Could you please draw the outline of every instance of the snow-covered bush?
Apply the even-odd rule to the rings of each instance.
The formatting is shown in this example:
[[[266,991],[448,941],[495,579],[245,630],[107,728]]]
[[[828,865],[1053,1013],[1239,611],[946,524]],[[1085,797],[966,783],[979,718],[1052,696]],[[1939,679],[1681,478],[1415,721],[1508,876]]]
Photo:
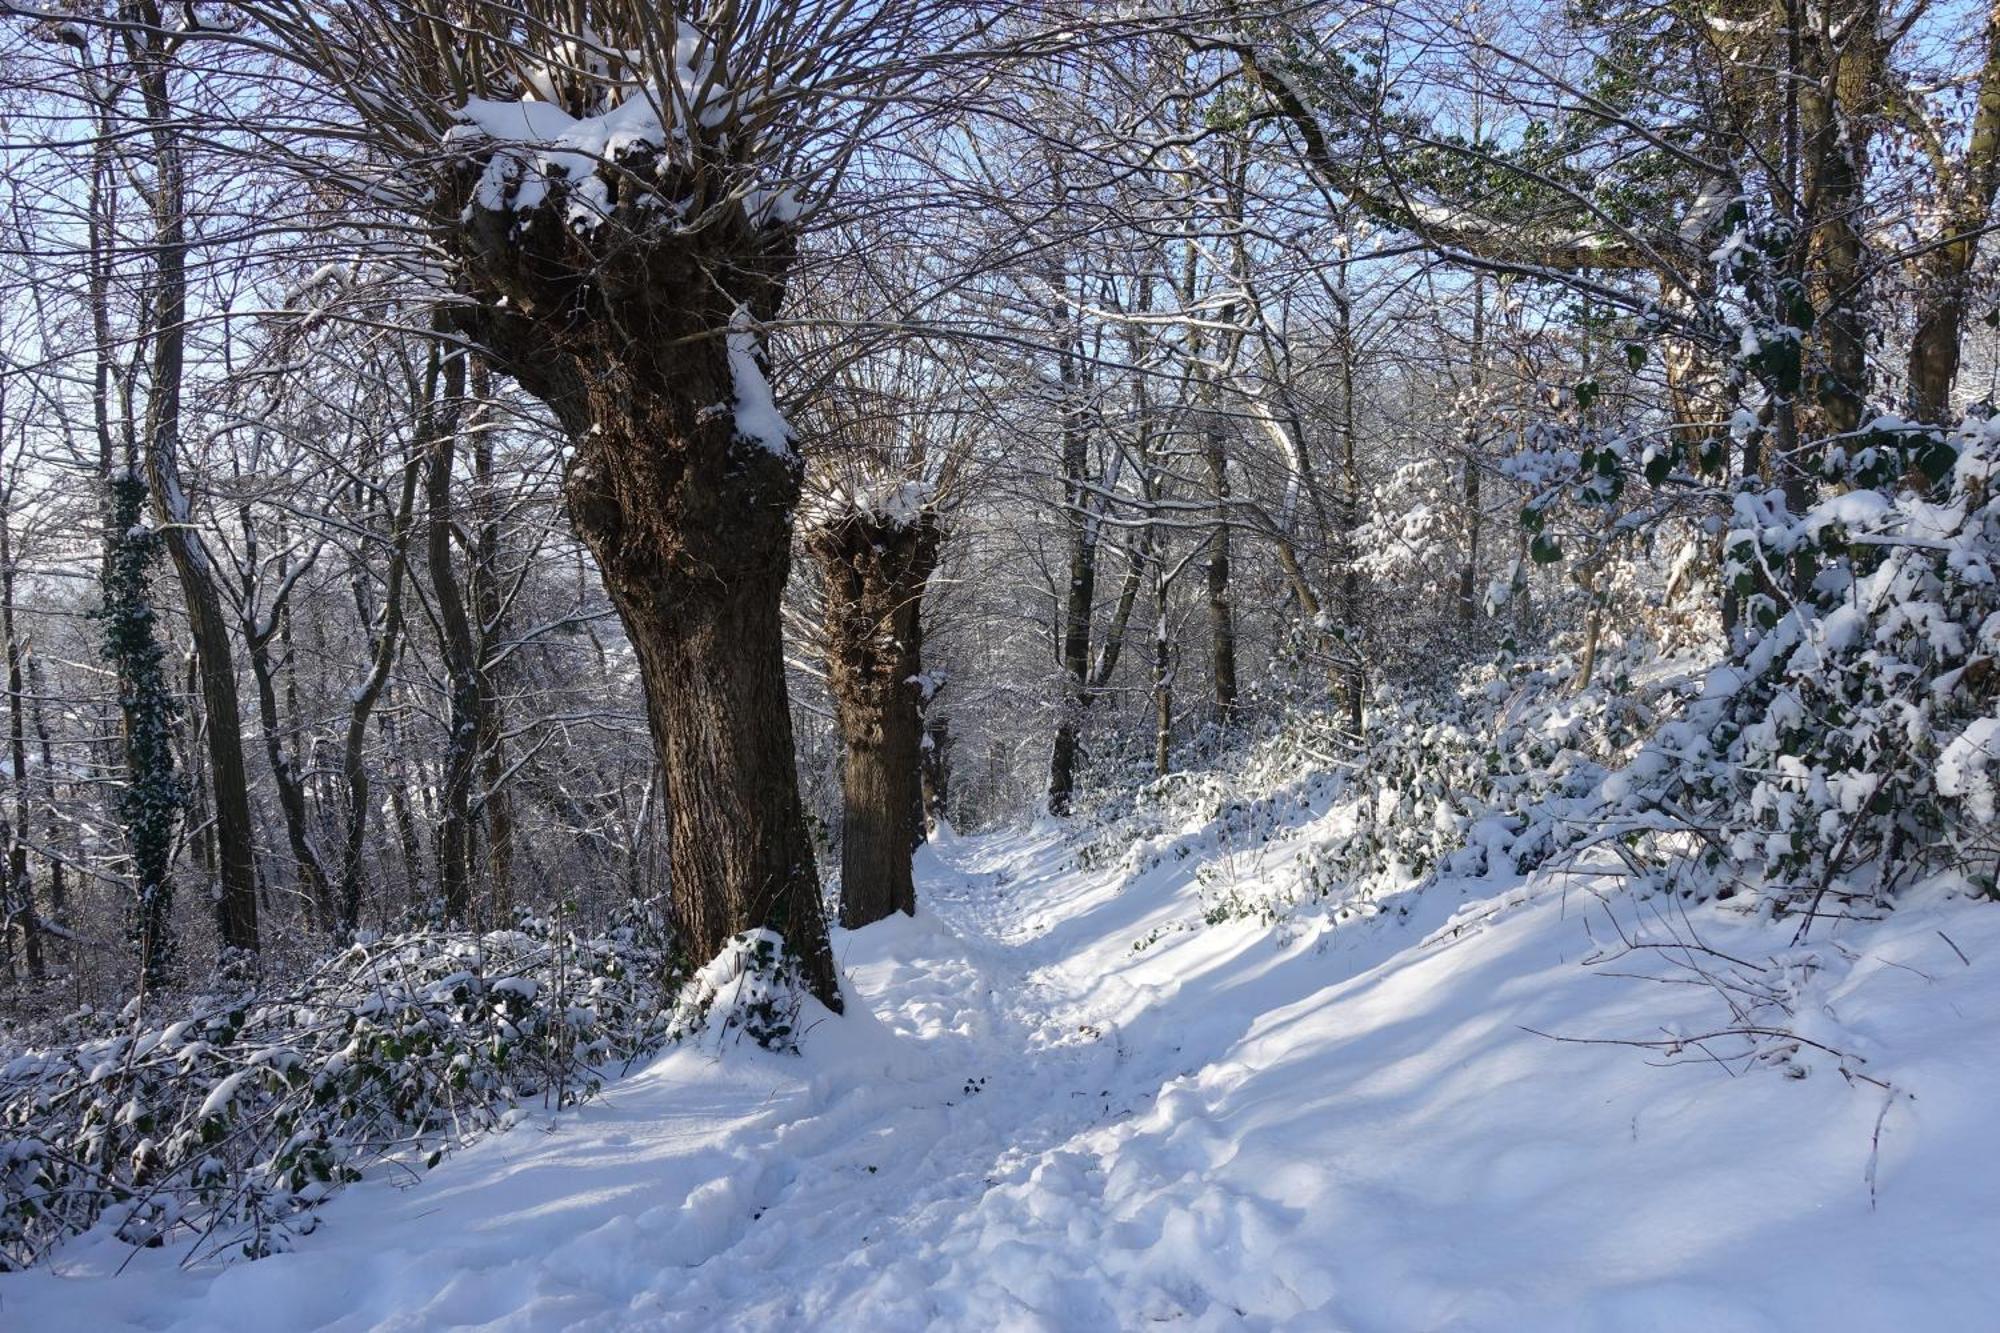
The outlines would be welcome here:
[[[591,1094],[605,1073],[659,1046],[676,1031],[671,958],[657,915],[635,909],[602,935],[580,939],[556,921],[524,918],[516,929],[483,934],[427,930],[354,944],[297,981],[216,991],[197,999],[174,1021],[86,1011],[70,1016],[36,1046],[0,1056],[0,1269],[32,1264],[64,1238],[98,1228],[134,1245],[158,1245],[183,1235],[212,1251],[235,1245],[253,1257],[285,1248],[290,1236],[311,1230],[313,1206],[378,1162],[417,1170],[473,1135],[509,1124],[529,1100],[557,1107]]]
[[[1578,691],[1574,665],[1561,657],[1529,664],[1507,660],[1466,671],[1453,691],[1380,692],[1373,710],[1370,742],[1348,767],[1349,776],[1332,807],[1333,818],[1299,841],[1290,864],[1269,878],[1279,904],[1335,899],[1335,917],[1372,914],[1376,900],[1443,875],[1513,875],[1534,869],[1590,830],[1604,775],[1632,755],[1662,715],[1674,710],[1689,664],[1682,658],[1662,658],[1643,640],[1613,651],[1593,683]]]
[[[1506,658],[1464,671],[1445,686],[1379,690],[1370,710],[1367,743],[1356,749],[1336,712],[1296,713],[1248,747],[1220,758],[1212,768],[1174,774],[1142,787],[1126,806],[1100,805],[1083,830],[1078,856],[1082,865],[1115,864],[1130,878],[1171,860],[1201,858],[1209,921],[1251,916],[1277,919],[1301,903],[1335,899],[1335,918],[1372,914],[1377,900],[1442,875],[1511,875],[1534,869],[1596,829],[1606,775],[1628,763],[1662,720],[1676,716],[1697,662],[1636,639],[1604,649],[1592,682],[1579,690],[1574,661],[1561,656],[1529,662]],[[1244,874],[1233,853],[1257,851],[1255,874]]]
[[[1713,670],[1684,718],[1664,728],[1605,789],[1634,846],[1660,880],[1703,895],[1753,894],[1759,904],[1778,911],[1856,897],[1879,901],[1917,876],[1950,869],[1989,894],[1994,890],[1996,850],[1994,763],[2000,756],[2000,684],[1993,667],[2000,640],[2000,500],[1992,488],[2000,456],[2000,421],[1973,421],[1948,436],[1883,418],[1844,455],[1849,487],[1796,516],[1786,512],[1780,493],[1741,495],[1728,536],[1728,567],[1748,608],[1741,647]]]
[[[706,1034],[719,1046],[744,1036],[767,1050],[797,1051],[799,1038],[798,1020],[809,996],[797,960],[787,952],[782,936],[768,929],[755,929],[732,936],[722,953],[695,972],[681,988],[669,1026],[676,1035]]]

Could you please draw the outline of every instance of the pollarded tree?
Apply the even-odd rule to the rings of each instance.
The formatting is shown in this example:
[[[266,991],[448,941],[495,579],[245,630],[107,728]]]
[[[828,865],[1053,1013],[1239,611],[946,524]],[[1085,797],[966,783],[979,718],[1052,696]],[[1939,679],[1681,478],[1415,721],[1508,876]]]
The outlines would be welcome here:
[[[673,907],[684,946],[696,960],[715,954],[735,932],[764,925],[784,935],[815,994],[839,1002],[795,771],[778,626],[802,467],[765,375],[760,328],[778,314],[798,249],[802,197],[850,163],[866,129],[915,79],[912,56],[945,40],[955,5],[852,6],[841,0],[703,6],[630,0],[532,0],[509,6],[275,0],[243,6],[292,59],[338,89],[365,127],[371,157],[389,163],[388,182],[359,165],[346,178],[374,204],[389,196],[421,220],[449,278],[456,329],[547,407],[567,436],[564,489],[572,523],[591,549],[638,660],[670,818]]]
[[[925,712],[938,678],[923,661],[924,595],[939,560],[947,510],[957,502],[972,438],[947,365],[903,346],[845,368],[807,419],[817,461],[802,545],[818,564],[824,608],[821,628],[828,684],[843,745],[841,921],[848,929],[862,927],[898,911],[916,912],[911,855],[924,839]]]
[[[924,676],[921,659],[923,591],[937,562],[942,529],[925,482],[901,479],[876,490],[845,490],[808,530],[804,544],[822,568],[828,681],[846,751],[843,773],[841,923],[850,929],[864,926],[898,911],[916,912],[911,854],[923,838],[922,779]]]

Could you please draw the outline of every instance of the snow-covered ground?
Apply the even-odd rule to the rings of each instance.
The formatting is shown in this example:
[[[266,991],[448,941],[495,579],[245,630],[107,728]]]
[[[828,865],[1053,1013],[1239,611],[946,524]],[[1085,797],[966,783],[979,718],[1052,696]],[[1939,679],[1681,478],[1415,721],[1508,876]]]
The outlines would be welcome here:
[[[292,1254],[187,1272],[174,1252],[74,1244],[46,1271],[0,1277],[0,1329],[1128,1329],[1149,1326],[1355,1330],[1847,1330],[1992,1328],[2000,1310],[2000,1163],[1988,1148],[2000,1087],[2000,910],[1966,903],[1916,903],[1884,922],[1828,931],[1800,985],[1797,1032],[1859,1055],[1892,1095],[1804,1047],[1802,1079],[1766,1068],[1738,1076],[1698,1058],[1664,1068],[1636,1049],[1550,1040],[1705,1030],[1723,1010],[1712,989],[1614,976],[1660,966],[1580,964],[1608,937],[1609,912],[1642,925],[1649,910],[1570,879],[1444,882],[1375,919],[1334,927],[1306,912],[1277,928],[1249,920],[1177,929],[1199,915],[1194,854],[1139,875],[1077,869],[1057,830],[944,840],[921,856],[921,915],[838,937],[853,999],[849,1018],[818,1023],[798,1058],[741,1047],[674,1050],[580,1110],[532,1120],[454,1156],[412,1186],[381,1178],[347,1190]],[[1761,957],[1789,942],[1789,929],[1732,922],[1712,910],[1687,923],[1720,952]],[[1225,869],[1254,877],[1254,854]]]

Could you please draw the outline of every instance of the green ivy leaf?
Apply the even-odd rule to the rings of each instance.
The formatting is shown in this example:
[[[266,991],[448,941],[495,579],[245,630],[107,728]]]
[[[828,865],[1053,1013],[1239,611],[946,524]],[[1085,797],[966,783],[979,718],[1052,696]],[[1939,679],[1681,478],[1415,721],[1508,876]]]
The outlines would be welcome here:
[[[1943,481],[1951,472],[1957,459],[1957,450],[1938,435],[1930,435],[1917,447],[1915,461],[1918,466],[1933,484]]]

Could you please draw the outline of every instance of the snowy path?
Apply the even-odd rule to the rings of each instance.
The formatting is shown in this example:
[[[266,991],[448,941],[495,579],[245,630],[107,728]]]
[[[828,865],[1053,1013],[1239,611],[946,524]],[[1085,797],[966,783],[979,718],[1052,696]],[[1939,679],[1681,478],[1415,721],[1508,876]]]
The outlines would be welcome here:
[[[1826,986],[1829,1015],[1868,988],[1850,1037],[1895,1052],[1894,1078],[1921,1095],[1885,1122],[1881,1206],[1871,1212],[1863,1177],[1880,1098],[1851,1091],[1830,1069],[1803,1081],[1652,1068],[1627,1050],[1556,1044],[1521,1030],[1654,1031],[1681,1000],[1661,986],[1606,980],[1575,965],[1589,945],[1585,918],[1555,887],[1441,886],[1418,898],[1409,921],[1277,931],[1248,921],[1168,933],[1142,951],[1133,943],[1196,912],[1192,857],[1134,879],[1074,870],[1058,836],[1046,831],[951,841],[923,855],[922,916],[839,937],[854,1012],[807,1035],[805,1058],[679,1050],[609,1089],[602,1101],[476,1144],[407,1189],[382,1180],[348,1190],[293,1254],[185,1273],[170,1254],[142,1253],[121,1279],[102,1280],[125,1250],[73,1246],[55,1272],[0,1278],[0,1329],[1125,1329],[1166,1321],[1193,1328],[1742,1330],[1985,1327],[2000,1304],[2000,1172],[1978,1163],[2000,1080],[2000,913],[1961,905],[1898,915]],[[1466,907],[1492,920],[1427,944],[1427,934]],[[1947,953],[1935,929],[1945,919],[1970,969]]]

